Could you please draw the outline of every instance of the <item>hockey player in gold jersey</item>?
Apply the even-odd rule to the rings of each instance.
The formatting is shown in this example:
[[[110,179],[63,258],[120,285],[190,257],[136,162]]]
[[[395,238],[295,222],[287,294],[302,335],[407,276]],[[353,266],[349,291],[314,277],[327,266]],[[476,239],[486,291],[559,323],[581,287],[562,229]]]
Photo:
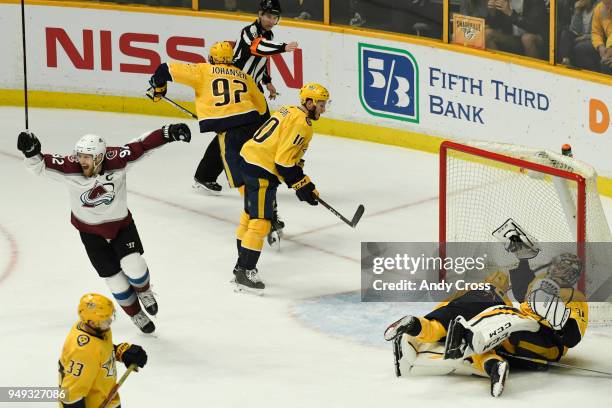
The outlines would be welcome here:
[[[558,361],[571,348],[576,346],[585,334],[588,322],[588,308],[583,294],[573,288],[579,278],[582,267],[581,261],[576,255],[565,253],[554,258],[544,273],[536,277],[526,259],[521,259],[517,268],[511,269],[508,275],[500,271],[488,278],[494,287],[494,291],[469,291],[440,304],[431,312],[423,317],[406,316],[391,324],[385,332],[385,340],[393,341],[398,372],[400,363],[406,366],[407,370],[417,372],[427,365],[430,371],[434,365],[442,374],[454,372],[490,377],[491,396],[497,397],[502,394],[510,366],[531,369],[547,368],[512,356]],[[504,294],[510,287],[512,281],[512,293],[521,306],[517,310]]]
[[[147,353],[139,346],[126,343],[113,344],[111,331],[110,327],[115,315],[114,305],[111,300],[101,295],[93,293],[88,293],[81,297],[78,308],[79,321],[73,326],[65,341],[59,362],[60,386],[65,392],[66,396],[60,403],[60,408],[99,408],[116,384],[116,361],[122,362],[128,367],[133,364],[143,368],[147,361]],[[107,407],[112,408],[120,407],[120,401],[118,393],[110,402]]]
[[[233,271],[238,289],[256,292],[260,292],[266,287],[259,277],[256,267],[262,248],[264,239],[270,230],[274,203],[276,199],[276,192],[280,182],[285,182],[287,186],[294,189],[300,201],[305,201],[311,205],[317,205],[318,192],[309,177],[304,174],[302,158],[308,147],[313,135],[312,121],[317,120],[325,111],[329,96],[327,89],[317,83],[310,83],[303,86],[300,91],[300,106],[283,106],[257,130],[252,139],[245,143],[240,153],[242,160],[241,165],[245,186],[245,198],[244,207],[236,233],[238,249],[238,260]]]
[[[233,65],[233,48],[229,42],[217,42],[210,48],[209,63],[190,64],[174,62],[161,64],[149,82],[153,89],[152,101],[158,101],[167,93],[167,82],[172,81],[186,85],[194,89],[196,112],[201,132],[218,132],[224,167],[230,187],[240,188],[243,184],[239,169],[239,151],[242,146],[269,116],[268,106],[263,94],[250,76]],[[195,181],[202,180],[198,176],[204,162],[204,157],[195,173]]]

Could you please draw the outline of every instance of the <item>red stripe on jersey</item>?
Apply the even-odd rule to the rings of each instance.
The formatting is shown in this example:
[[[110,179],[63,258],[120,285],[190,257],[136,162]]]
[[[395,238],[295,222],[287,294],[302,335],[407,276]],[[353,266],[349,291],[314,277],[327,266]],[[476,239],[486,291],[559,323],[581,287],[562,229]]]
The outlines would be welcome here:
[[[49,154],[44,154],[43,157],[46,169],[50,169],[66,174],[75,174],[82,173],[82,169],[78,161],[75,156],[62,156],[57,154],[53,155]]]
[[[101,236],[106,239],[114,239],[120,230],[134,221],[129,210],[127,216],[121,220],[113,221],[95,225],[88,224],[80,220],[71,212],[71,223],[76,229],[82,232]]]
[[[161,129],[159,129],[152,132],[142,140],[127,144],[121,147],[108,147],[105,157],[104,168],[106,170],[115,170],[125,168],[128,162],[135,161],[142,157],[145,152],[156,148],[166,143],[166,141],[163,136]]]

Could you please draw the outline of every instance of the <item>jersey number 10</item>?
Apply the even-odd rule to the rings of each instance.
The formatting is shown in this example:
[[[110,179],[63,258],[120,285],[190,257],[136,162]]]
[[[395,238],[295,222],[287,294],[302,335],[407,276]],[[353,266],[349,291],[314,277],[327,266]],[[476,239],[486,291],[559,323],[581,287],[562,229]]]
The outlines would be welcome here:
[[[215,106],[223,106],[228,104],[232,102],[232,93],[234,99],[233,103],[241,103],[241,94],[247,92],[247,84],[242,81],[235,79],[230,83],[229,79],[223,78],[218,78],[212,81],[212,94],[216,97],[223,97],[223,101],[219,102],[215,102]]]

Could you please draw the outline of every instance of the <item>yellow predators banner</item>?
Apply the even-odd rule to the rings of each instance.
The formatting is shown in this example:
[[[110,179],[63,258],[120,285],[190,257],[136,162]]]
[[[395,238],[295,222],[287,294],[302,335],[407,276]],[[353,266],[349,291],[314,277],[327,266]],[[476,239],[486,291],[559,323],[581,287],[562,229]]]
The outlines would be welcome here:
[[[476,17],[472,17],[459,14],[453,12],[453,34],[452,39],[453,43],[480,49],[485,49],[485,19]]]

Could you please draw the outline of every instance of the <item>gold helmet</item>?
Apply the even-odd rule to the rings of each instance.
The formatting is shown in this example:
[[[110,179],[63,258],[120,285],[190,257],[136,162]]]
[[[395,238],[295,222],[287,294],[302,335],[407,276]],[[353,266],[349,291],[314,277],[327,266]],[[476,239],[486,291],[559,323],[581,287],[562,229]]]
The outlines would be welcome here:
[[[214,64],[233,64],[233,49],[230,43],[225,41],[216,43],[210,48],[209,59],[209,63]]]
[[[300,91],[300,100],[301,104],[306,104],[307,99],[311,99],[315,102],[320,101],[325,101],[329,100],[329,93],[327,89],[321,85],[316,83],[308,83],[303,86]]]
[[[110,326],[115,314],[115,309],[112,301],[106,297],[102,295],[94,293],[87,293],[81,297],[78,308],[78,314],[81,321],[88,323],[96,328],[105,329]]]

